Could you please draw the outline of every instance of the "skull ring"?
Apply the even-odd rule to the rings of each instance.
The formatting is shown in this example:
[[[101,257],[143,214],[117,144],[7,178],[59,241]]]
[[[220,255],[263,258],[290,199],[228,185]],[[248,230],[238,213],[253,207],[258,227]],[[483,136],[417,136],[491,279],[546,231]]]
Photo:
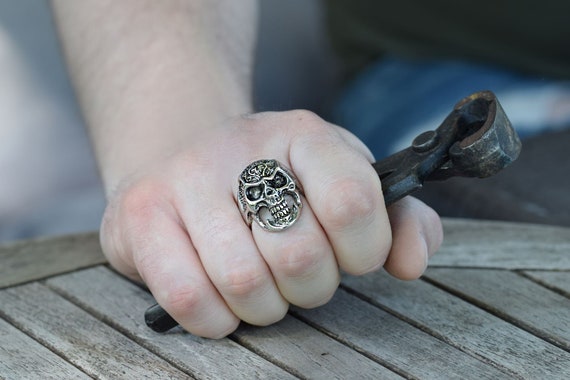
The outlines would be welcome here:
[[[276,159],[264,159],[253,162],[244,169],[239,177],[239,184],[237,196],[242,214],[246,222],[250,227],[253,219],[264,229],[270,231],[281,231],[293,225],[299,217],[302,206],[301,198],[302,190],[293,174],[282,166]]]

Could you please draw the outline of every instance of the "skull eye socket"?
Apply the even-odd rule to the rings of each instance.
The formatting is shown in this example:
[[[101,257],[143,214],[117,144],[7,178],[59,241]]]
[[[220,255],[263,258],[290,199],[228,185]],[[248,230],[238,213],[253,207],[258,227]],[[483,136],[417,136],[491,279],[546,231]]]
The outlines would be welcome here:
[[[280,188],[286,185],[288,181],[287,182],[287,178],[281,173],[277,173],[274,177],[272,181],[271,180],[271,185],[275,188]]]
[[[245,195],[249,201],[256,201],[260,199],[263,194],[263,189],[261,185],[256,185],[258,186],[252,186],[246,189]]]

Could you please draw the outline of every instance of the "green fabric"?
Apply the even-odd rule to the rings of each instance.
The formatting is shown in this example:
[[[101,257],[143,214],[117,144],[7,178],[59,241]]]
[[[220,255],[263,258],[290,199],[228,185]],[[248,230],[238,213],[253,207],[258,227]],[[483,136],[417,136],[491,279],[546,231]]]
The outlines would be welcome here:
[[[570,0],[478,0],[474,1],[450,0],[326,0],[329,25],[333,44],[352,72],[356,71],[386,52],[406,57],[458,58],[502,65],[539,75],[570,79]]]

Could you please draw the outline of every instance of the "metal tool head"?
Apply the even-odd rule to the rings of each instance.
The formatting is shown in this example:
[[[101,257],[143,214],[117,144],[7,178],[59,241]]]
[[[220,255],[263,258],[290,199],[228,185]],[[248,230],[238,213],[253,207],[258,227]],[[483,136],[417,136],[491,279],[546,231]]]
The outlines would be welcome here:
[[[471,95],[460,101],[455,107],[458,112],[459,117],[456,122],[458,141],[450,147],[449,154],[453,175],[460,176],[485,178],[495,174],[516,160],[521,150],[522,145],[519,138],[507,117],[502,107],[493,93],[489,91],[483,91]]]
[[[410,147],[373,164],[382,181],[384,197],[387,205],[423,187],[423,181],[442,180],[457,176],[482,178],[491,176],[504,168],[517,158],[521,149],[521,143],[517,135],[495,95],[489,91],[481,91],[473,94],[461,100],[436,130],[425,132],[416,137]]]

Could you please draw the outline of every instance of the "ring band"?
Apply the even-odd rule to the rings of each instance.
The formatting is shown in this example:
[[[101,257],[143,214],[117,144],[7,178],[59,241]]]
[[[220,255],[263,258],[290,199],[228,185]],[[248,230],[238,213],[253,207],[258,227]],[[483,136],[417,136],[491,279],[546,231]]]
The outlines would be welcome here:
[[[254,219],[262,228],[268,231],[282,231],[293,225],[299,217],[302,207],[301,197],[302,189],[294,175],[276,160],[272,159],[261,159],[253,162],[244,169],[238,179],[238,192],[237,197],[242,215],[249,227]]]

